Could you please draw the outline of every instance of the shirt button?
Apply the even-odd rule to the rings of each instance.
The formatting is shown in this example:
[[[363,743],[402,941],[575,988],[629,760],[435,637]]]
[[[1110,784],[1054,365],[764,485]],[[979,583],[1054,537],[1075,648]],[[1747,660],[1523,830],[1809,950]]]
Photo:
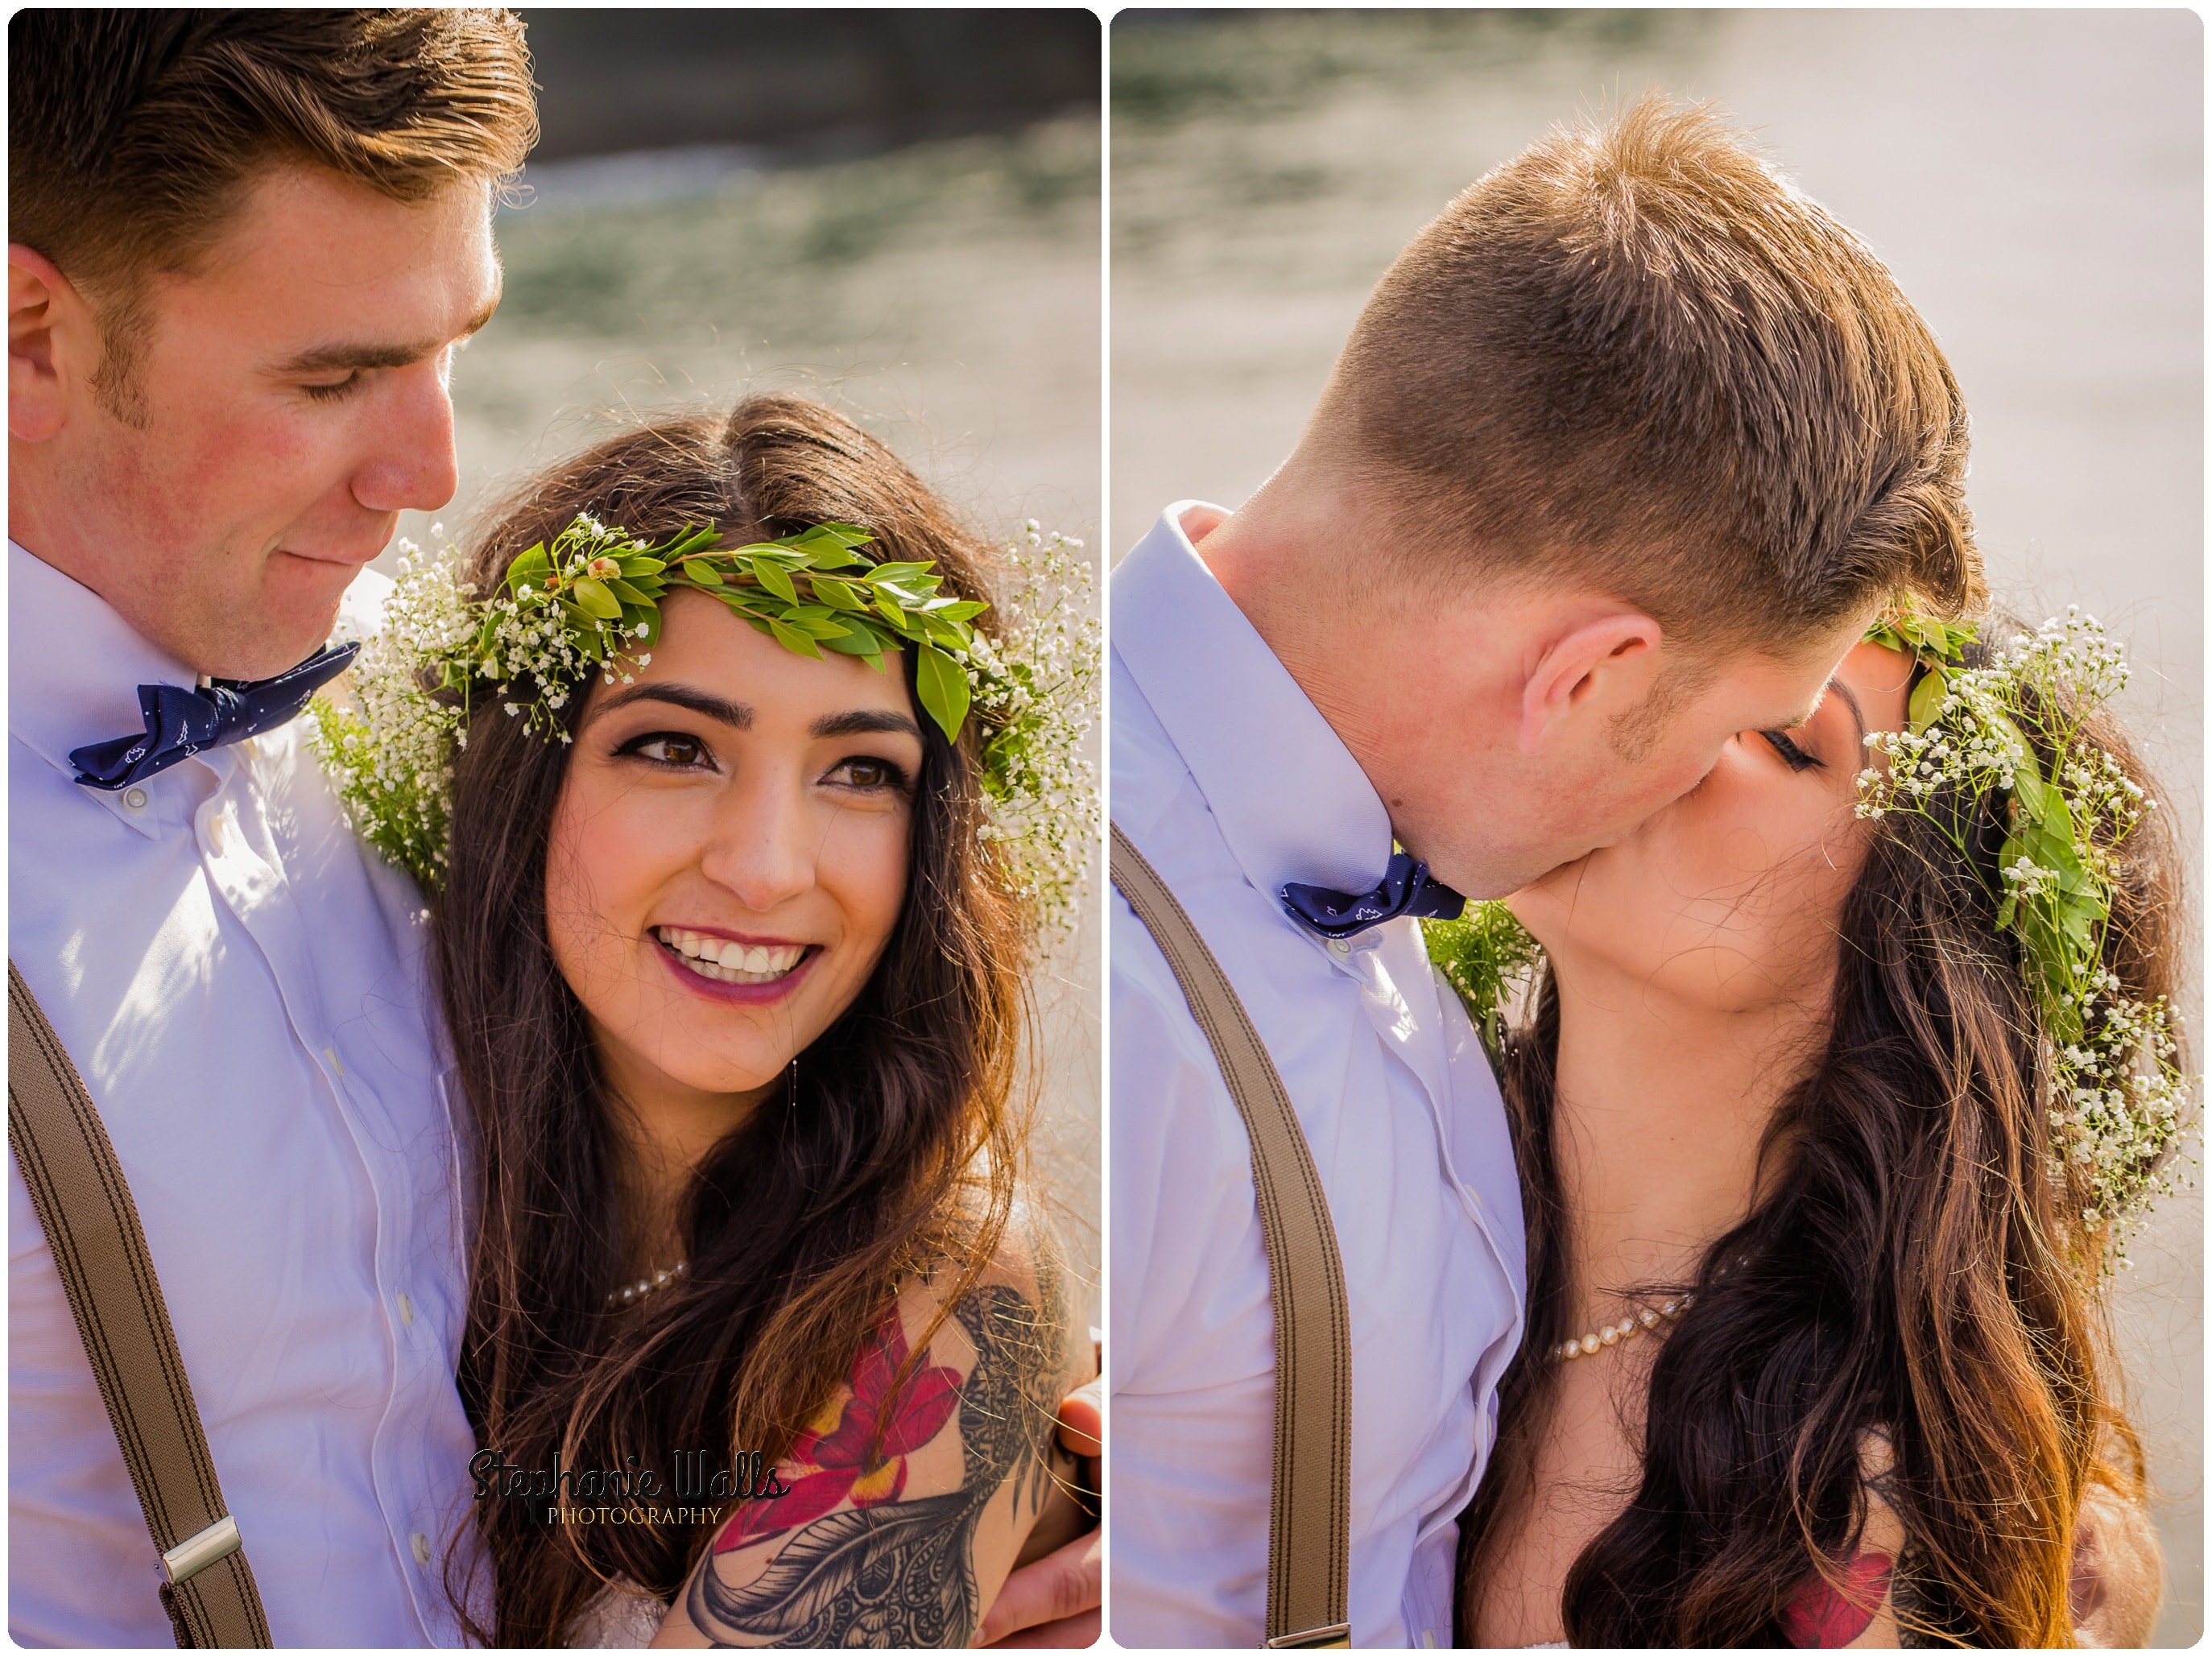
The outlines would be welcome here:
[[[1327,947],[1330,953],[1340,959],[1348,957],[1353,947],[1351,939],[1344,938],[1332,938],[1327,940]]]
[[[404,1291],[397,1296],[398,1310],[403,1325],[410,1327],[415,1320],[415,1311],[410,1296]]]
[[[428,1539],[425,1533],[418,1531],[411,1534],[410,1539],[410,1548],[414,1557],[418,1565],[427,1566],[430,1562],[430,1549]]]
[[[122,798],[125,807],[132,811],[143,811],[148,805],[149,798],[143,787],[133,786],[125,792]]]

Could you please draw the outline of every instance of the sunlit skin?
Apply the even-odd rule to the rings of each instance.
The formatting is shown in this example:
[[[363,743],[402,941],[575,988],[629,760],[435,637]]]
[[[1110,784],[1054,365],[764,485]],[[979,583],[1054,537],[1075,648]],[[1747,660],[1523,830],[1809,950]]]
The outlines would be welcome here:
[[[1901,727],[1911,663],[1902,653],[1863,643],[1849,651],[1814,714],[1790,729],[1737,732],[1699,785],[1625,836],[1513,894],[1510,905],[1550,954],[1561,1002],[1553,1140],[1571,1225],[1567,1263],[1577,1332],[1620,1315],[1617,1290],[1642,1283],[1682,1281],[1707,1243],[1748,1212],[1759,1181],[1758,1147],[1777,1104],[1814,1056],[1826,1029],[1841,906],[1863,862],[1874,825],[1856,818],[1856,775],[1869,763],[1864,734]],[[1640,1468],[1643,1382],[1657,1341],[1644,1338],[1563,1368],[1554,1410],[1535,1448],[1534,1489],[1473,1608],[1478,1643],[1512,1647],[1561,1638],[1560,1593],[1568,1567],[1633,1493]],[[1860,1643],[1894,1643],[1894,1624],[1880,1618]]]
[[[1183,522],[1203,560],[1360,766],[1388,810],[1394,837],[1443,881],[1470,897],[1500,897],[1562,864],[1617,841],[1700,780],[1741,730],[1791,727],[1803,720],[1875,611],[1875,603],[1778,654],[1744,648],[1711,664],[1703,688],[1674,697],[1643,742],[1625,741],[1682,646],[1632,604],[1570,581],[1515,586],[1473,580],[1460,595],[1441,596],[1410,582],[1348,580],[1346,572],[1385,561],[1386,514],[1346,503],[1360,486],[1322,463],[1296,457],[1234,515],[1194,512]]]
[[[630,1240],[643,1259],[673,1259],[675,1196],[708,1149],[765,1102],[779,1104],[787,1066],[855,999],[881,956],[903,904],[922,737],[903,677],[839,654],[816,660],[790,652],[704,595],[678,591],[664,604],[664,632],[630,684],[592,682],[550,832],[545,895],[553,958],[588,1016],[605,1076],[631,1131],[647,1234]],[[768,983],[732,985],[702,975],[662,939],[671,929],[799,957]]]
[[[310,654],[330,632],[343,589],[389,542],[402,509],[434,510],[453,498],[457,479],[448,378],[455,347],[489,318],[501,290],[486,185],[460,182],[426,203],[405,204],[321,169],[285,166],[259,176],[199,269],[150,278],[150,331],[136,355],[136,406],[117,412],[94,387],[103,345],[88,299],[36,250],[10,246],[10,535],[40,557],[100,594],[142,635],[201,672],[236,678],[277,672]]]
[[[1582,992],[1595,993],[1616,985],[1645,1000],[1680,1002],[1719,1012],[1742,1012],[1777,1001],[1799,1005],[1820,1002],[1834,959],[1834,926],[1843,896],[1863,858],[1869,825],[1854,816],[1857,775],[1869,762],[1866,733],[1900,728],[1911,660],[1880,646],[1861,643],[1848,652],[1812,718],[1794,726],[1735,732],[1698,784],[1618,841],[1540,878],[1510,898],[1511,907]]]

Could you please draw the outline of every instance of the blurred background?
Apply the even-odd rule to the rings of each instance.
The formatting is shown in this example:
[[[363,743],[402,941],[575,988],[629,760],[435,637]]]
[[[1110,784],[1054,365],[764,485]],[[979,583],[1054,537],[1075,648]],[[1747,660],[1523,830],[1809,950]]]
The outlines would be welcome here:
[[[2032,621],[2079,601],[2130,645],[2136,674],[2127,701],[2191,849],[2192,929],[2202,915],[2203,318],[2202,22],[2185,10],[1165,12],[1123,9],[1112,24],[1112,555],[1118,555],[1176,498],[1237,505],[1291,450],[1352,320],[1395,252],[1460,189],[1559,122],[1615,107],[1650,89],[1717,102],[1887,262],[1940,338],[1974,413],[1970,498],[1995,593]],[[2120,1338],[2154,1484],[2171,1584],[2155,1643],[2189,1646],[2202,1634],[2203,1201],[2194,1189],[2154,1214],[2119,1285]],[[2191,982],[2183,1010],[2203,1068],[2202,984]]]
[[[496,316],[458,355],[452,378],[462,489],[440,519],[459,535],[528,475],[626,423],[668,411],[727,407],[749,391],[798,390],[828,400],[884,441],[986,537],[1008,537],[1030,517],[1098,547],[1101,513],[1100,21],[1089,10],[524,10],[539,92],[543,138],[496,229],[506,289]],[[1047,1117],[1036,1144],[1094,1322],[1100,1156],[1097,931],[1090,926],[1047,968],[1038,982]],[[425,542],[429,518],[408,513],[399,534]]]

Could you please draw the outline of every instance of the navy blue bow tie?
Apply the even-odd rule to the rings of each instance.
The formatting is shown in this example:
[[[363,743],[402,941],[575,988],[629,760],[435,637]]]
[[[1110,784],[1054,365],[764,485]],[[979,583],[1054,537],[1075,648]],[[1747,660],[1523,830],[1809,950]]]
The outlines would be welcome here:
[[[1426,865],[1401,851],[1392,853],[1382,883],[1368,892],[1353,894],[1295,883],[1285,884],[1280,895],[1285,907],[1293,919],[1324,938],[1349,938],[1370,927],[1402,915],[1427,919],[1455,920],[1462,914],[1466,901],[1462,895],[1431,877]]]
[[[76,748],[69,757],[78,768],[76,783],[113,792],[151,776],[203,750],[232,743],[281,725],[299,714],[318,689],[343,671],[361,648],[356,642],[322,648],[302,663],[273,677],[255,681],[214,680],[206,687],[189,689],[167,684],[141,684],[137,692],[146,729],[142,732]]]

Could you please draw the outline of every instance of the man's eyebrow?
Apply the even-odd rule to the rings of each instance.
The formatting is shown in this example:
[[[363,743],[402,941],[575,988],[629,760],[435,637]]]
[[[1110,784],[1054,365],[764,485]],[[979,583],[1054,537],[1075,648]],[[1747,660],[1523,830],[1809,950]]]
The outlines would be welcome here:
[[[824,716],[811,726],[811,734],[819,739],[873,733],[906,734],[921,740],[923,733],[915,721],[908,716],[893,712],[875,710],[859,710]]]
[[[407,367],[456,342],[467,339],[488,323],[501,298],[497,293],[453,338],[424,343],[379,343],[366,342],[337,342],[312,348],[277,365],[273,372],[282,377],[372,368]]]
[[[586,719],[587,725],[621,708],[640,701],[655,701],[683,708],[740,731],[750,730],[753,721],[753,709],[684,684],[672,683],[652,683],[621,689],[596,702]]]

